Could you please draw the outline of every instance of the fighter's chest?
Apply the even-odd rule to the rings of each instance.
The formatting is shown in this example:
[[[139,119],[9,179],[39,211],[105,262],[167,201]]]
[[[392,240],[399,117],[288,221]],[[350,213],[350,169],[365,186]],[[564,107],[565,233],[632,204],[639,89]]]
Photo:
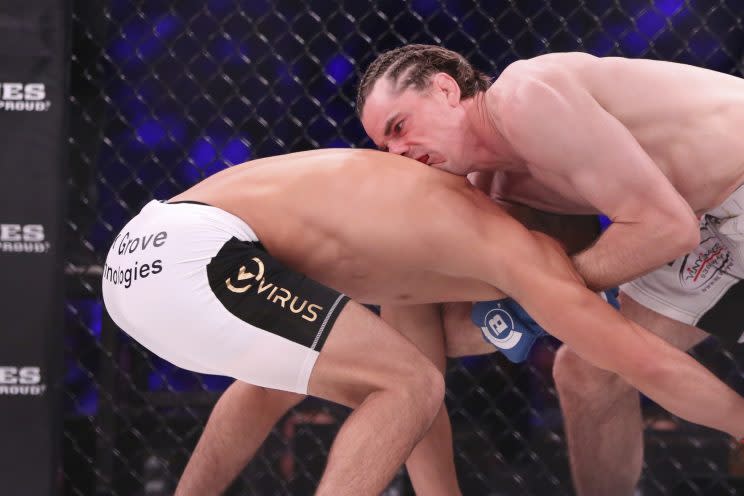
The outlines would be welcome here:
[[[574,213],[579,214],[594,213],[594,209],[573,186],[565,179],[549,174],[534,174],[505,172],[494,175],[490,192],[491,196],[501,198],[508,201],[527,205],[531,207],[546,211],[560,213]]]

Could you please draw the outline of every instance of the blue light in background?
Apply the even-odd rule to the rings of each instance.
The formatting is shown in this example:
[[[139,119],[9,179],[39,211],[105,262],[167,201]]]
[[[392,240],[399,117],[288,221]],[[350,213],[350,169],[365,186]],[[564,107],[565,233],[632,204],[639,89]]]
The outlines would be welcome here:
[[[210,167],[215,161],[217,157],[217,151],[212,140],[206,137],[197,140],[192,147],[190,151],[189,156],[194,163],[199,167],[204,168]]]
[[[90,349],[95,341],[100,338],[103,313],[102,303],[96,298],[72,298],[67,300],[65,308],[65,367],[64,382],[65,388],[70,394],[65,397],[65,410],[78,415],[92,415],[96,414],[98,397],[96,387],[90,376],[89,371],[93,370],[98,362],[98,357],[88,353],[80,353],[80,350]]]
[[[416,12],[423,17],[426,17],[432,14],[440,7],[440,3],[436,0],[414,0],[411,5],[411,9]]]
[[[354,67],[352,63],[342,54],[337,54],[329,60],[330,61],[326,64],[325,71],[329,75],[338,83],[342,83],[352,74]]]
[[[166,133],[161,123],[154,119],[147,119],[134,130],[139,139],[148,147],[153,148],[165,139]]]
[[[138,49],[140,59],[144,62],[150,60],[160,53],[165,50],[165,42],[169,36],[179,30],[180,26],[180,19],[172,14],[161,18],[157,21],[152,29],[148,30],[146,34],[139,44]]]
[[[243,64],[248,62],[249,56],[249,51],[247,43],[240,42],[223,35],[213,40],[209,48],[210,53],[220,62],[232,64]]]
[[[168,38],[175,33],[182,31],[182,21],[178,16],[172,15],[165,15],[156,21],[153,31],[162,39]]]
[[[205,389],[209,391],[221,391],[225,389],[232,383],[234,379],[223,376],[195,373],[185,369],[182,369],[159,357],[151,353],[148,358],[153,369],[147,374],[148,390],[153,391],[159,391],[170,390],[182,392],[185,391],[202,391]]]
[[[103,197],[99,200],[99,213],[103,219],[106,219],[106,223],[97,223],[92,226],[88,236],[90,242],[99,253],[108,249],[115,235],[132,216],[129,212],[125,210],[116,202],[113,202],[110,195],[100,195]]]
[[[98,300],[89,300],[88,305],[88,327],[96,338],[99,338],[101,333],[102,321],[103,310],[102,303]]]
[[[645,12],[636,20],[636,24],[640,33],[649,38],[652,38],[658,35],[661,31],[665,29],[667,25],[665,17],[653,10],[649,10]]]
[[[665,30],[669,29],[667,19],[680,19],[689,15],[689,10],[685,8],[685,0],[655,0],[651,8],[645,8],[640,11],[628,12],[629,16],[635,19],[634,23],[629,19],[625,22],[616,22],[605,24],[603,31],[603,36],[607,36],[611,39],[618,39],[623,55],[633,57],[646,55],[650,47],[650,42]],[[597,45],[592,47],[592,52],[602,55],[606,54],[607,42],[600,37],[597,41]],[[627,32],[620,37],[626,30]],[[602,6],[598,4],[598,8]]]
[[[606,56],[611,54],[615,47],[613,38],[611,39],[603,34],[599,34],[601,35],[594,36],[589,45],[590,49],[590,53],[599,56]]]
[[[119,38],[111,43],[108,48],[109,57],[116,61],[122,61],[127,60],[134,56],[135,46],[134,42],[131,40],[123,38]]]
[[[148,390],[153,391],[172,389],[176,391],[184,391],[195,390],[199,387],[196,376],[193,372],[179,368],[161,359],[154,355],[150,355],[150,360],[154,370],[148,374]]]
[[[232,138],[227,142],[222,150],[222,157],[231,164],[234,165],[244,162],[250,159],[251,155],[250,149],[241,138]]]
[[[168,147],[180,147],[185,137],[186,131],[186,123],[182,120],[169,115],[157,118],[150,118],[144,119],[134,131],[144,145],[149,148]]]
[[[247,18],[263,16],[272,9],[276,8],[276,5],[270,0],[252,0],[247,2],[241,2],[240,8],[245,14]],[[234,4],[234,0],[229,3]]]
[[[234,0],[209,0],[207,5],[209,10],[212,14],[224,14],[230,10],[235,8],[235,4]],[[253,0],[252,1],[247,3],[253,3]]]
[[[200,181],[203,177],[211,175],[230,166],[244,162],[251,158],[251,149],[246,145],[247,139],[239,137],[228,138],[217,136],[209,136],[196,139],[189,152],[190,163],[181,164],[180,172],[185,180],[190,184]]]
[[[665,15],[670,16],[675,15],[679,11],[679,15],[689,15],[689,10],[682,8],[686,5],[684,0],[656,0],[654,3],[655,8]]]
[[[714,54],[715,54],[720,45],[720,44],[711,34],[701,30],[700,32],[696,33],[694,37],[688,41],[689,50],[700,62],[704,62],[708,65],[712,65],[708,59]]]
[[[290,65],[283,63],[275,58],[270,58],[269,61],[274,64],[274,71],[275,80],[270,84],[275,85],[281,85],[286,87],[290,87],[296,83],[293,76],[294,72]]]
[[[206,388],[210,391],[219,391],[225,389],[235,380],[229,377],[212,375],[202,375],[202,380]]]
[[[136,22],[131,22],[125,25],[122,36],[111,43],[109,50],[112,59],[119,61],[135,61],[144,62],[160,52],[164,47],[163,42],[176,33],[182,30],[180,17],[173,15],[166,15],[153,22],[147,19]]]
[[[199,374],[176,367],[168,362],[153,357],[153,366],[155,370],[151,371],[148,375],[148,390],[153,391],[158,391],[171,390],[179,392],[194,391],[224,391],[235,379],[223,376]]]
[[[167,371],[163,370],[158,370],[149,372],[148,377],[148,391],[155,391],[164,390],[167,382]]]
[[[350,144],[347,141],[340,137],[336,137],[336,138],[329,140],[331,141],[326,142],[324,146],[328,148],[350,148]]]
[[[91,331],[91,334],[96,338],[100,338],[103,310],[101,301],[93,298],[85,298],[81,299],[67,299],[67,318],[76,318],[86,328]]]
[[[148,117],[150,112],[150,108],[147,104],[146,101],[149,96],[148,88],[143,85],[134,87],[132,83],[124,82],[118,82],[112,85],[110,92],[114,101],[118,104],[120,112],[131,122],[137,123]]]
[[[91,388],[76,396],[75,407],[76,405],[75,412],[83,416],[91,416],[96,415],[98,403],[98,391],[92,387]]]
[[[620,44],[625,55],[631,57],[636,57],[645,55],[649,47],[649,42],[647,38],[641,35],[636,31],[633,30],[625,34],[620,41]]]

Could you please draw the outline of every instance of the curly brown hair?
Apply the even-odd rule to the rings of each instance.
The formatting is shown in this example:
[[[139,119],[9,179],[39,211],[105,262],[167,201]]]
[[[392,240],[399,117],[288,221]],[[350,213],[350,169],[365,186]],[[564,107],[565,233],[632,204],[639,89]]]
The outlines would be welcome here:
[[[418,90],[422,90],[430,85],[430,78],[434,73],[443,72],[454,78],[461,90],[461,97],[465,99],[473,97],[479,92],[486,91],[492,83],[492,78],[475,68],[461,55],[456,52],[434,45],[410,44],[382,53],[371,63],[362,76],[358,89],[356,103],[356,109],[360,117],[367,99],[375,83],[384,76],[390,79],[394,85],[398,85],[397,90],[402,91],[409,87],[413,87]]]

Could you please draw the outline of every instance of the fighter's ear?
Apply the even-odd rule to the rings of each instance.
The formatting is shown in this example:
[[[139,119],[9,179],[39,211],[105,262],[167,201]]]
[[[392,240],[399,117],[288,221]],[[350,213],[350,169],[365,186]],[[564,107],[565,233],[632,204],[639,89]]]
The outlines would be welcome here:
[[[452,107],[460,103],[461,91],[459,86],[453,77],[443,71],[432,75],[432,85],[434,90],[443,92],[448,102]]]

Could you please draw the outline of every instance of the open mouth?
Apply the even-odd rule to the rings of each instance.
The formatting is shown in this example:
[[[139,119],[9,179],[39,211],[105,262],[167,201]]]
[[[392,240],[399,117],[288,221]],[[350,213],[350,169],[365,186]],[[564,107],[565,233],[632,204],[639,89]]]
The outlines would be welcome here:
[[[429,157],[429,155],[428,154],[424,154],[426,155],[419,156],[416,160],[427,165],[428,165]]]

